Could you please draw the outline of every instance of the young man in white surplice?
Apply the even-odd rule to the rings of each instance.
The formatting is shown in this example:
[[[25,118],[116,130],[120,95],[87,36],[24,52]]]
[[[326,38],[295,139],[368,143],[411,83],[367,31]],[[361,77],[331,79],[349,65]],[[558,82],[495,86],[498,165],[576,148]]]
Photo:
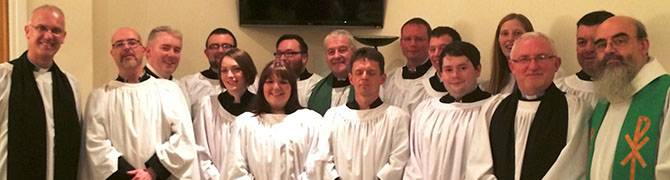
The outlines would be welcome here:
[[[308,170],[311,179],[360,179],[364,180],[385,179],[401,179],[404,167],[409,156],[408,149],[408,137],[409,115],[405,110],[381,101],[379,97],[379,90],[386,78],[383,70],[384,64],[384,58],[379,52],[371,48],[361,48],[355,52],[351,59],[351,70],[349,74],[349,79],[355,90],[355,100],[346,104],[329,109],[324,116],[325,122],[323,129],[323,133],[319,142],[319,151],[309,158],[314,161],[314,167]]]
[[[449,93],[441,97],[428,99],[420,104],[412,115],[410,130],[410,159],[405,169],[404,179],[463,179],[467,165],[466,160],[470,147],[474,126],[482,106],[491,95],[478,87],[477,80],[481,73],[480,54],[475,46],[467,42],[455,41],[443,48],[442,52],[437,62],[439,74],[445,87]]]

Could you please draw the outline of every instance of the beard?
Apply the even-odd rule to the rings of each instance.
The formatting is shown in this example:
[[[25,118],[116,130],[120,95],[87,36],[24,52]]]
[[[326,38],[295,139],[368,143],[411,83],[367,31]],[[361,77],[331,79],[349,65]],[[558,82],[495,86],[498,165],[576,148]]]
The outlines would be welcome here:
[[[632,85],[631,82],[635,77],[639,71],[642,65],[638,63],[630,58],[624,61],[624,57],[614,54],[607,54],[603,59],[596,64],[596,75],[597,79],[594,81],[596,89],[600,96],[612,103],[618,103],[623,102],[630,98],[635,93],[635,89]],[[607,65],[608,61],[619,61],[619,64]]]

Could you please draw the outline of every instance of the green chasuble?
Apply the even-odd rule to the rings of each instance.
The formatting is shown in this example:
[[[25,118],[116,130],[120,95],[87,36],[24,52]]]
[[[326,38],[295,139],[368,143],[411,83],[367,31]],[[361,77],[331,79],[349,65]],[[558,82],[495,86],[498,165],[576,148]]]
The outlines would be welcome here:
[[[612,167],[612,179],[655,179],[654,174],[657,156],[660,125],[660,121],[663,114],[663,109],[668,89],[670,86],[670,76],[666,74],[657,78],[634,95],[628,111],[625,117],[617,142],[614,159]],[[587,179],[590,179],[591,166],[595,143],[598,132],[609,106],[609,103],[601,101],[597,105],[591,118],[591,130],[589,155]]]
[[[312,91],[310,98],[308,102],[308,108],[317,112],[322,115],[324,115],[331,105],[332,99],[332,91],[333,87],[332,87],[334,79],[335,79],[334,75],[331,73],[323,79],[316,83]],[[355,97],[354,92],[354,87],[350,85],[350,89],[347,102],[353,101]]]

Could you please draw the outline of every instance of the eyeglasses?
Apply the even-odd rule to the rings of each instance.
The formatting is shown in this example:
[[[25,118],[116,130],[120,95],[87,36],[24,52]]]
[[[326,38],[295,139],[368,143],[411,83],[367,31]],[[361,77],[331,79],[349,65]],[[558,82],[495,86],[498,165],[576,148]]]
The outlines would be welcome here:
[[[223,48],[223,50],[229,50],[234,47],[235,47],[234,45],[226,43],[223,43],[219,44],[211,44],[206,47],[210,50],[218,50],[219,48]]]
[[[275,52],[274,55],[276,58],[280,58],[283,55],[287,57],[293,57],[299,54],[302,54],[302,52],[287,51],[285,52]]]
[[[611,38],[609,44],[616,48],[620,48],[626,46],[628,43],[630,39],[630,37],[626,35],[621,35]],[[595,50],[601,52],[606,50],[608,43],[606,39],[598,39],[594,44]]]
[[[341,54],[347,53],[349,50],[349,48],[345,46],[346,47],[341,47],[336,49],[336,48],[327,49],[326,53],[328,54],[326,55],[332,56],[336,54],[336,52],[339,52]]]
[[[51,27],[44,25],[38,24],[40,25],[28,25],[30,26],[37,30],[41,33],[45,33],[49,31],[54,35],[59,36],[63,35],[65,32],[62,28],[56,27]]]
[[[535,63],[542,63],[547,62],[550,60],[551,60],[557,56],[551,55],[540,54],[533,57],[527,56],[522,56],[516,59],[511,59],[512,62],[520,64],[526,64],[530,63],[533,59],[537,62]]]
[[[128,47],[133,48],[135,48],[142,44],[141,43],[139,40],[135,39],[129,39],[125,40],[119,40],[113,43],[112,46],[113,48],[118,49],[125,47],[125,45],[128,45]]]

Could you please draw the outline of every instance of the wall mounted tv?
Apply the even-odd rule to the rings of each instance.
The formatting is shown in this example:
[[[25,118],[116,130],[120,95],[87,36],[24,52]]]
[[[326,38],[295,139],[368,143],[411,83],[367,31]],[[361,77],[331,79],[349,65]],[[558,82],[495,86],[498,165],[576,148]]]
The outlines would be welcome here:
[[[383,27],[384,17],[385,11],[384,0],[239,0],[239,22],[241,26],[331,26],[340,27],[344,26],[349,27],[378,28],[379,29]]]

